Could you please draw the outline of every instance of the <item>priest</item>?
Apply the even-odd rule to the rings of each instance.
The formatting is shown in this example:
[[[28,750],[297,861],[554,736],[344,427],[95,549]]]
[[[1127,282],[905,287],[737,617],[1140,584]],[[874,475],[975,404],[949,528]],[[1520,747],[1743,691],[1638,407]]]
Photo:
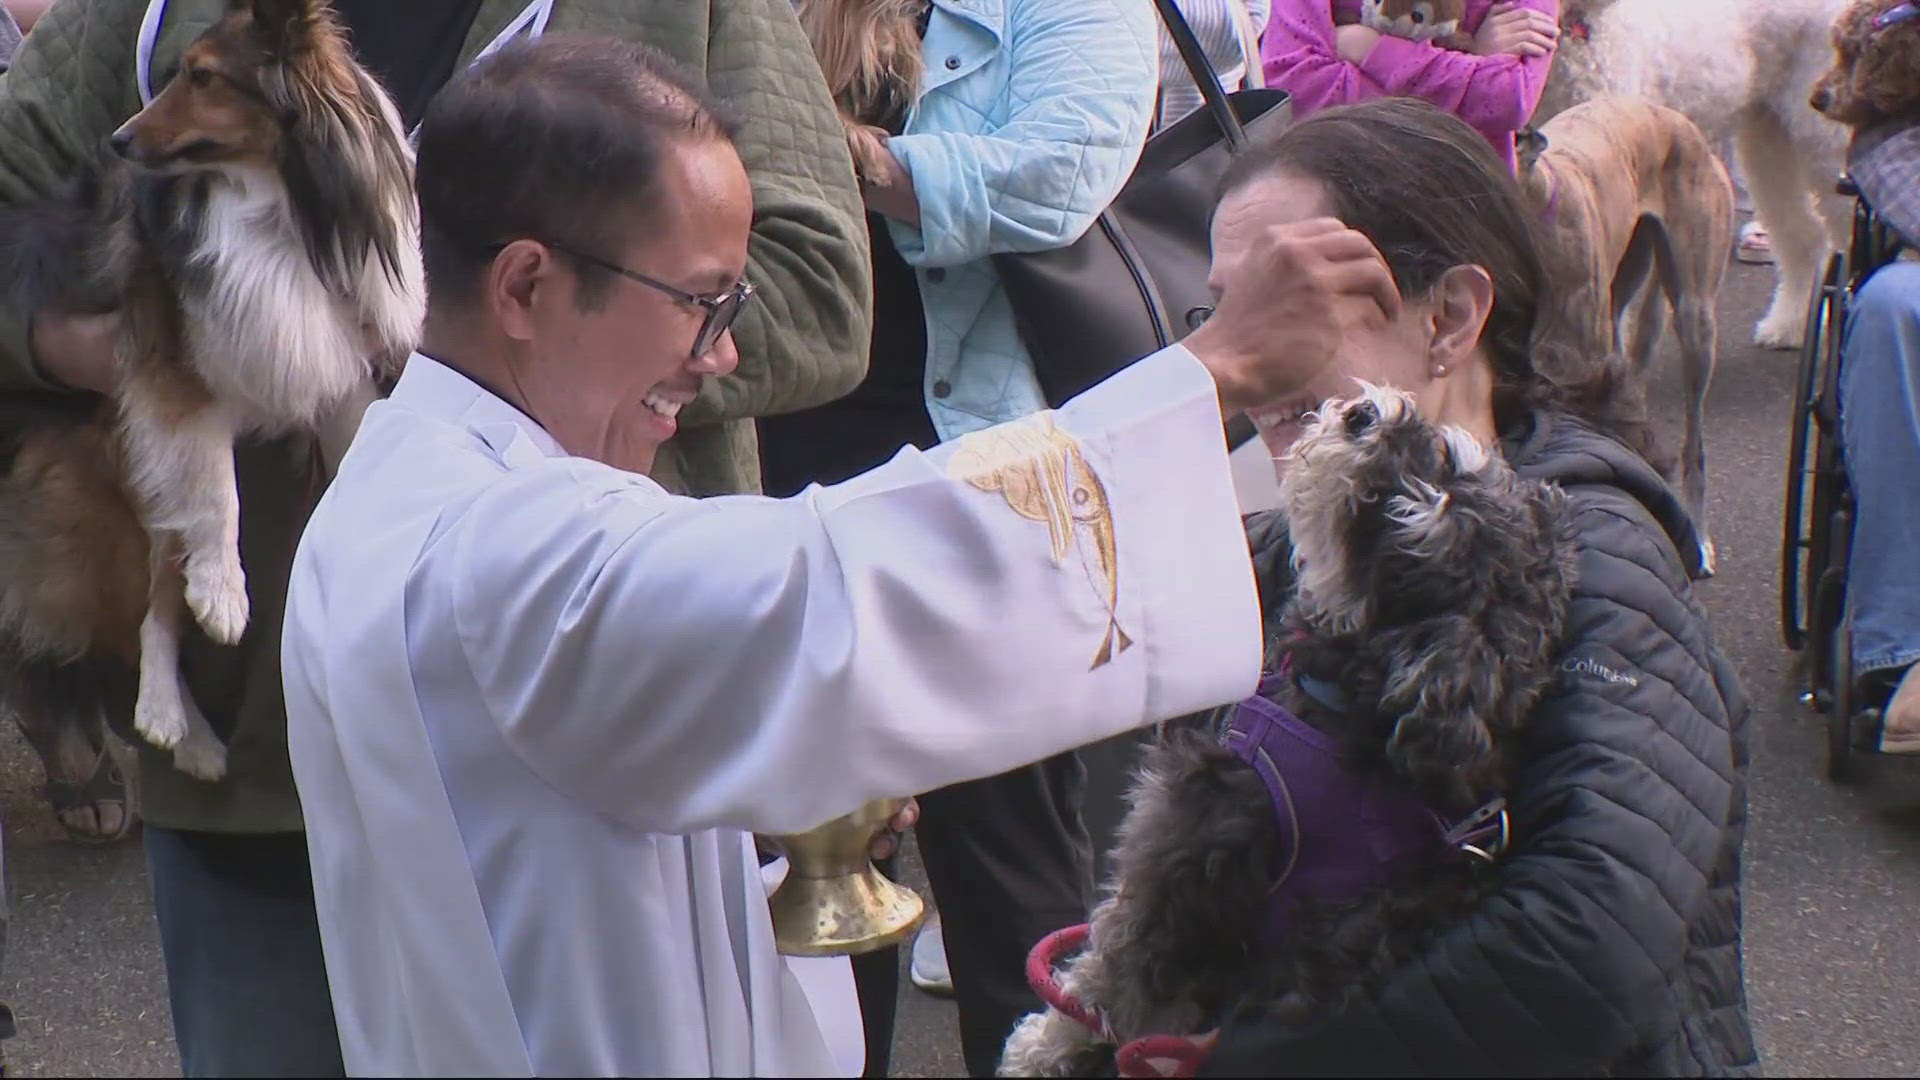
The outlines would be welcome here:
[[[455,78],[432,104],[419,134],[418,179],[431,297],[424,342],[388,400],[372,405],[304,537],[292,572],[283,644],[290,745],[306,819],[324,947],[346,1065],[355,1075],[819,1075],[859,1071],[859,1025],[775,949],[752,833],[799,833],[871,801],[989,775],[1148,723],[1245,697],[1259,674],[1260,619],[1221,434],[1222,415],[1298,391],[1339,346],[1343,328],[1396,311],[1399,296],[1371,244],[1332,222],[1217,237],[1217,314],[1188,340],[1132,367],[1062,409],[895,460],[851,482],[786,499],[672,497],[646,477],[657,448],[678,433],[676,413],[736,362],[727,325],[754,297],[747,266],[753,195],[724,123],[688,82],[633,45],[552,38],[506,49]]]

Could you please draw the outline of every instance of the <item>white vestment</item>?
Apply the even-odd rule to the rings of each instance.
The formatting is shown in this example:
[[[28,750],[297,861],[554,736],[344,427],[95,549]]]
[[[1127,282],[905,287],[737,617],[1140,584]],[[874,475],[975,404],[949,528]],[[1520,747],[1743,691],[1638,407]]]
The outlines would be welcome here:
[[[357,1075],[822,1075],[858,1071],[858,1024],[815,1014],[839,974],[838,1011],[855,1008],[840,966],[802,979],[776,950],[751,833],[794,834],[878,799],[995,774],[1123,731],[1251,694],[1259,674],[1260,621],[1211,378],[1182,347],[1144,361],[1061,409],[897,458],[857,480],[786,499],[673,497],[647,478],[566,454],[532,420],[450,368],[416,354],[390,399],[373,405],[300,544],[291,580],[282,648],[290,749],[304,809],[325,952],[346,1066]]]

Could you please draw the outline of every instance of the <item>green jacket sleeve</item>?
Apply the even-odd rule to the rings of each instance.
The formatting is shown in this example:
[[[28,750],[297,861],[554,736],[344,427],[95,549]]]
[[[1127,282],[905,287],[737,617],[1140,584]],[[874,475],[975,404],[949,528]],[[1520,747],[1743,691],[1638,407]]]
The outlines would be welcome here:
[[[693,423],[776,414],[821,404],[848,393],[864,378],[869,340],[871,269],[865,215],[840,123],[809,44],[787,0],[713,0],[706,74],[710,93],[739,122],[736,143],[752,183],[756,209],[747,273],[759,290],[734,327],[741,362],[734,376],[709,381],[687,419]]]
[[[140,106],[134,82],[134,50],[145,5],[139,0],[61,0],[35,25],[0,84],[0,207],[12,208],[48,195],[94,152],[94,148]],[[35,366],[29,343],[31,316],[0,292],[0,392],[54,386]]]

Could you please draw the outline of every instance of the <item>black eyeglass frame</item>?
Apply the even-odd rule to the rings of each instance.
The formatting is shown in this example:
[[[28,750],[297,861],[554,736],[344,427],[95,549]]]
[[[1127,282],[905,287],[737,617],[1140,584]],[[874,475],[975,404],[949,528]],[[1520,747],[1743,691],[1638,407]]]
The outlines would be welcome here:
[[[704,310],[705,317],[695,337],[691,354],[696,359],[710,352],[720,338],[733,324],[749,299],[757,293],[757,286],[743,278],[729,289],[717,294],[704,296],[692,293],[597,256],[552,241],[536,240],[549,248],[658,291],[682,303],[697,306]],[[506,241],[490,246],[495,253],[507,247]]]

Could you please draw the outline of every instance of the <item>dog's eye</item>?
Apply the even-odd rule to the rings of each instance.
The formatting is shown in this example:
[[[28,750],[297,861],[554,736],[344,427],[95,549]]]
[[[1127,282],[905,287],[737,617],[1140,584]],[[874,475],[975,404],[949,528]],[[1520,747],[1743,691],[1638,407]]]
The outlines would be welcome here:
[[[193,68],[188,71],[188,82],[192,87],[204,89],[210,86],[214,80],[214,73],[208,68]]]
[[[1371,401],[1362,401],[1349,408],[1344,415],[1345,430],[1350,437],[1358,437],[1372,427],[1379,418],[1378,411]]]
[[[1416,26],[1425,24],[1431,17],[1431,8],[1429,4],[1423,3],[1414,4],[1411,13],[1411,20]]]

